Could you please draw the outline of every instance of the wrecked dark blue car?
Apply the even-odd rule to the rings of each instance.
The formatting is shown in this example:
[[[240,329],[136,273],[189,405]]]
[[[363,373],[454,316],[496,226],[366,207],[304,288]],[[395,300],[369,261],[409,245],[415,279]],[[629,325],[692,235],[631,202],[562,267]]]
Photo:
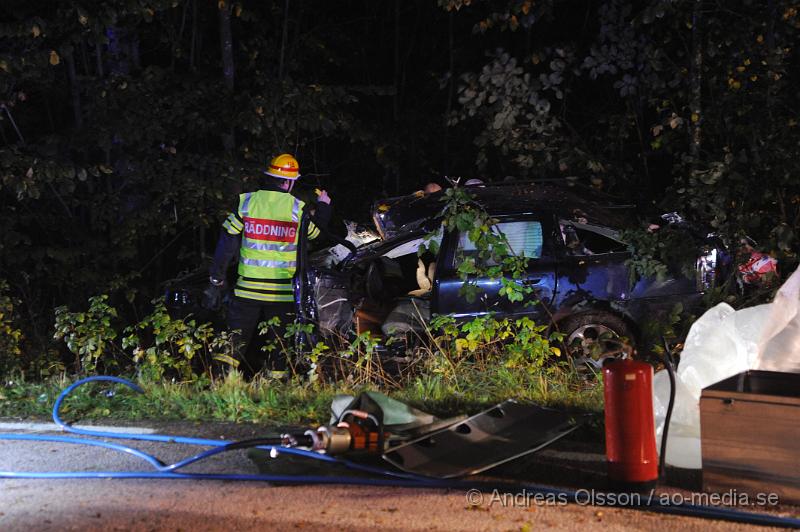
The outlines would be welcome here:
[[[538,300],[533,306],[529,300],[513,303],[499,295],[500,279],[480,278],[474,279],[482,295],[470,303],[459,293],[462,282],[457,273],[457,258],[478,253],[464,233],[441,230],[442,194],[410,196],[381,202],[372,210],[379,237],[349,253],[345,248],[326,250],[313,254],[306,274],[308,295],[303,303],[323,334],[347,337],[367,331],[380,338],[419,333],[433,314],[448,314],[462,320],[492,313],[497,316],[528,316],[539,324],[550,324],[566,336],[566,345],[587,348],[605,341],[626,338],[633,344],[640,340],[646,321],[665,319],[678,303],[690,310],[722,274],[722,250],[711,239],[698,245],[693,279],[677,273],[662,280],[643,278],[631,284],[632,277],[627,261],[632,257],[627,245],[620,240],[619,231],[635,227],[632,209],[599,199],[592,193],[577,194],[567,187],[536,183],[469,188],[475,200],[497,220],[496,229],[504,233],[514,252],[530,258],[526,276],[516,281],[531,289],[529,298]],[[418,255],[419,248],[436,229],[440,244],[437,256]],[[584,355],[597,349],[580,349],[572,353],[577,363],[600,367],[603,357]]]

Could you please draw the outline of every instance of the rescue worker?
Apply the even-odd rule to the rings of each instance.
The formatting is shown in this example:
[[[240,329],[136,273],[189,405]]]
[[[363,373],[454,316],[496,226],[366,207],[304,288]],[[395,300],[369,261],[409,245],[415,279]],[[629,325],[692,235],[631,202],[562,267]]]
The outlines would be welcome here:
[[[238,277],[227,311],[227,326],[232,331],[240,331],[235,339],[240,367],[245,374],[251,375],[262,369],[264,356],[248,354],[247,349],[259,323],[277,316],[282,324],[273,333],[281,342],[283,328],[293,320],[296,311],[293,282],[297,264],[300,238],[316,238],[320,233],[318,225],[325,226],[331,216],[330,199],[326,191],[319,192],[312,219],[319,225],[310,222],[307,235],[300,235],[298,230],[303,215],[312,215],[305,203],[291,194],[295,181],[300,177],[298,161],[291,154],[281,154],[274,158],[262,173],[269,177],[260,190],[240,194],[237,209],[230,213],[223,225],[210,271],[209,285],[204,294],[203,307],[218,308],[225,289],[225,278],[228,264],[239,251]],[[281,371],[286,369],[285,353],[271,353],[271,369]]]

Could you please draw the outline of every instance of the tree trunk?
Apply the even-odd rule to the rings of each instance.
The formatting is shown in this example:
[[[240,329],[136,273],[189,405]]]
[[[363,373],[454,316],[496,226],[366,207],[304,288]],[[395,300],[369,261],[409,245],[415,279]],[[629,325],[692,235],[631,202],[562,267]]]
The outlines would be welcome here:
[[[136,28],[118,26],[107,27],[106,34],[108,41],[107,51],[108,53],[108,64],[110,72],[127,76],[134,70],[140,69],[141,65],[139,49],[139,38]]]
[[[298,48],[301,35],[302,21],[304,14],[304,7],[305,5],[302,0],[297,0],[295,3],[296,10],[295,27],[291,45],[289,48],[289,52],[287,55],[287,62],[291,62],[292,59]]]
[[[690,155],[695,165],[699,162],[701,148],[703,115],[702,114],[702,79],[703,57],[704,53],[702,27],[702,16],[703,0],[695,0],[692,15],[692,58],[691,73],[690,130],[691,134],[690,145]]]
[[[288,38],[289,14],[290,0],[285,0],[281,44],[279,59],[278,78],[281,82],[284,78],[285,68],[285,57]]]
[[[394,150],[395,158],[393,167],[394,177],[394,194],[400,194],[400,178],[398,141],[399,133],[400,97],[400,76],[401,72],[400,55],[400,0],[395,0],[394,5],[394,51],[393,55],[394,63],[394,86],[393,109],[394,135]]]
[[[231,21],[232,3],[222,0],[219,5],[219,15],[222,63],[224,80],[226,89],[232,93],[234,89],[235,74],[234,65]]]
[[[233,98],[235,83],[235,76],[233,52],[233,41],[231,23],[232,4],[228,1],[222,0],[219,4],[220,43],[221,47],[224,83],[226,91],[223,107],[226,111],[227,116],[233,116]],[[235,146],[235,130],[232,121],[226,130],[222,129],[221,140],[227,161],[233,161]],[[229,194],[233,195],[241,193],[241,184],[239,180],[230,180],[226,188]],[[225,122],[229,121],[226,117]]]
[[[195,70],[195,62],[197,43],[197,5],[196,0],[191,0],[192,4],[192,27],[190,47],[190,58],[189,65],[191,70]]]
[[[768,0],[768,4],[767,8],[768,14],[768,26],[766,39],[766,43],[769,51],[773,50],[775,46],[775,24],[777,17],[777,8],[775,0]]]
[[[769,16],[766,42],[769,52],[772,53],[775,48],[775,25],[778,15],[775,0],[768,0],[768,18]],[[774,77],[774,73],[769,69],[765,85],[766,89],[765,100],[765,106],[768,116],[770,129],[773,129],[774,121],[771,96],[772,92]]]
[[[96,67],[96,76],[101,79],[104,77],[104,73],[102,51],[102,43],[99,38],[98,39],[95,45]]]
[[[141,69],[140,43],[138,33],[134,28],[129,34],[128,47],[128,51],[131,63],[132,70],[136,70],[137,71]]]
[[[12,126],[17,134],[19,141],[25,146],[26,142],[15,120],[14,119],[10,109],[4,104],[0,106],[5,113],[7,117],[12,125]]]
[[[400,61],[400,26],[399,22],[400,16],[400,0],[395,0],[394,5],[395,9],[394,16],[394,36],[393,65],[393,82],[394,86],[393,109],[393,119],[396,123],[399,118],[399,110],[400,72],[401,68]]]
[[[52,113],[49,94],[46,93],[44,98],[45,104],[46,113],[48,118],[48,122],[51,129],[51,133],[56,134],[56,129]]]
[[[645,140],[645,133],[648,129],[644,125],[644,105],[641,98],[637,95],[636,99],[631,98],[629,102],[629,112],[633,117],[638,137],[643,171],[642,175],[637,179],[638,183],[637,192],[637,201],[642,203],[648,200],[651,196],[651,180],[649,168],[649,150],[647,142]]]
[[[75,66],[75,60],[74,56],[75,52],[74,48],[66,55],[65,59],[70,87],[74,117],[74,121],[76,129],[82,129],[82,114],[80,94],[80,89]]]
[[[191,0],[186,0],[182,11],[181,22],[179,30],[177,37],[173,43],[172,50],[171,65],[171,69],[174,70],[175,66],[177,53],[179,48],[181,48],[189,7]],[[184,56],[183,52],[181,50],[181,55]]]
[[[235,75],[234,65],[231,20],[232,4],[226,1],[220,2],[219,15],[222,61],[224,81],[227,94],[228,103],[231,103],[234,89]],[[226,132],[222,133],[222,143],[227,156],[232,156],[235,146],[235,140],[233,126]]]
[[[83,71],[84,75],[88,77],[90,74],[88,55],[87,51],[87,47],[85,39],[81,39],[80,43]]]
[[[448,81],[446,107],[444,119],[443,165],[444,174],[448,176],[450,172],[449,149],[449,120],[453,105],[455,84],[454,83],[454,13],[451,9],[448,13]]]

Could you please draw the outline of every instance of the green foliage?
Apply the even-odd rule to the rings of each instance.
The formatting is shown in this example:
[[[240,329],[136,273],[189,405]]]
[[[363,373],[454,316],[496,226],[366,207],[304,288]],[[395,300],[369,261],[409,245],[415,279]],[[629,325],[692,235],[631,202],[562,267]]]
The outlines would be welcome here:
[[[641,278],[654,277],[659,280],[664,280],[668,274],[668,268],[662,260],[664,247],[659,241],[659,235],[643,230],[630,230],[621,232],[620,237],[627,244],[631,257],[625,262],[629,269],[629,283],[631,287]]]
[[[357,335],[340,357],[352,362],[353,373],[352,374],[354,382],[370,382],[376,377],[377,373],[380,369],[380,363],[377,359],[376,347],[379,343],[379,338],[373,338],[369,330]]]
[[[658,205],[658,209],[679,209],[685,218],[714,230],[731,243],[746,233],[791,269],[798,261],[798,232],[800,228],[800,187],[795,161],[800,154],[795,138],[800,121],[795,104],[797,80],[790,75],[800,22],[796,0],[777,1],[770,10],[753,3],[722,7],[694,2],[655,2],[643,8],[627,0],[612,0],[584,5],[584,11],[557,11],[551,1],[536,4],[513,0],[491,3],[439,2],[439,6],[474,24],[473,31],[484,35],[490,61],[480,69],[470,66],[458,81],[459,108],[453,111],[450,122],[473,126],[479,166],[498,168],[503,174],[529,175],[545,170],[583,179],[596,186]],[[658,236],[662,245],[644,242],[656,255],[639,248],[634,264],[641,275],[664,275],[666,261],[659,257],[681,241]],[[576,17],[598,21],[581,39],[542,39],[542,33],[569,34]]]
[[[320,376],[320,364],[331,348],[323,342],[317,342],[310,351],[304,354],[304,358],[308,365],[308,370],[306,374],[307,378],[310,383],[314,383],[318,381]]]
[[[282,336],[275,336],[273,329],[280,329],[280,318],[273,318],[259,325],[260,334],[269,336],[263,349],[267,353],[279,352],[287,358],[294,382],[323,387],[326,383],[346,383],[349,387],[375,384],[391,389],[402,389],[415,379],[437,374],[453,385],[474,371],[492,372],[497,368],[503,368],[505,377],[537,374],[550,368],[560,367],[561,350],[555,345],[563,341],[563,334],[556,332],[548,334],[548,326],[537,324],[527,317],[498,319],[492,316],[479,317],[460,324],[451,316],[435,316],[428,329],[420,335],[422,342],[413,342],[405,354],[405,363],[400,370],[387,368],[386,350],[377,348],[381,342],[367,331],[350,338],[327,338],[313,346],[294,345],[293,340],[297,335],[311,332],[310,324],[288,323]],[[391,338],[387,347],[400,340]]]
[[[295,350],[294,359],[301,362],[297,365],[302,368],[309,368],[304,375],[309,382],[318,384],[329,383],[345,383],[349,386],[360,386],[374,384],[386,386],[399,386],[403,379],[386,371],[382,355],[385,351],[378,351],[378,345],[396,346],[400,340],[392,337],[386,341],[372,335],[368,330],[351,337],[328,337],[311,348],[302,346]]]
[[[69,312],[66,307],[58,307],[55,311],[55,332],[54,339],[64,341],[71,352],[78,358],[80,371],[86,374],[93,374],[98,368],[98,362],[102,362],[103,366],[108,369],[112,369],[117,365],[113,355],[118,351],[118,347],[115,343],[118,334],[112,323],[118,316],[117,310],[108,304],[108,295],[102,295],[89,298],[89,309],[85,312]]]
[[[237,70],[234,91],[228,92],[220,66],[217,3],[157,1],[143,4],[114,0],[83,5],[62,1],[9,6],[0,30],[0,268],[14,285],[26,285],[24,303],[34,318],[27,323],[27,337],[51,337],[53,332],[43,325],[52,323],[52,302],[74,306],[96,292],[122,292],[138,312],[160,289],[157,285],[182,270],[195,268],[208,250],[207,230],[214,233],[239,192],[256,187],[262,165],[280,150],[296,152],[307,169],[325,173],[331,162],[318,155],[334,144],[332,160],[339,164],[340,146],[353,144],[359,155],[385,143],[378,125],[365,126],[355,112],[363,99],[381,98],[387,91],[379,86],[353,86],[351,77],[332,79],[304,68],[308,56],[316,62],[321,50],[334,62],[339,52],[318,41],[318,36],[306,26],[291,43],[292,51],[280,50],[280,32],[262,32],[261,28],[279,26],[284,14],[272,5],[239,6],[233,10],[233,49]],[[358,156],[359,164],[373,171],[381,166],[374,158]],[[279,55],[286,64],[281,77],[274,75]],[[233,137],[233,147],[225,144],[221,131]]]
[[[22,345],[24,338],[22,332],[18,327],[15,307],[19,304],[9,293],[9,288],[8,284],[4,279],[0,279],[0,354],[0,376],[5,375],[18,366],[19,360],[22,354]]]
[[[427,362],[432,373],[453,376],[458,374],[460,365],[476,365],[483,368],[500,367],[531,374],[541,371],[544,365],[562,354],[560,350],[555,344],[563,339],[559,332],[546,336],[548,325],[538,325],[527,317],[498,319],[491,315],[485,315],[459,325],[452,316],[435,316],[431,321],[431,329],[430,333],[435,349]]]
[[[654,277],[662,282],[669,275],[680,275],[690,278],[695,278],[694,263],[702,243],[695,238],[687,231],[666,226],[656,230],[636,229],[622,231],[620,237],[626,244],[631,256],[625,263],[629,268],[630,277],[629,282],[632,287],[640,278]]]
[[[442,224],[450,233],[457,231],[466,235],[474,245],[477,252],[477,256],[465,256],[463,250],[456,258],[457,272],[463,283],[459,292],[469,302],[473,302],[480,294],[480,289],[477,285],[477,278],[501,279],[502,286],[498,294],[512,302],[521,301],[533,290],[514,281],[525,275],[529,259],[523,255],[517,255],[511,248],[505,235],[495,227],[497,223],[466,189],[456,186],[446,190],[442,198],[445,204],[441,212]],[[434,252],[431,246],[439,232],[435,231],[426,236],[427,244],[418,251],[420,255],[427,251]]]
[[[305,385],[296,381],[289,383],[258,378],[246,383],[238,372],[232,372],[224,378],[213,381],[175,382],[137,382],[145,391],[141,395],[119,385],[98,384],[78,387],[67,399],[62,407],[62,417],[73,422],[83,419],[105,420],[109,419],[201,421],[211,420],[256,423],[277,429],[291,425],[309,424],[314,426],[329,422],[331,401],[335,395],[345,393],[356,395],[365,389],[351,386],[346,383]],[[459,385],[438,375],[424,375],[400,389],[384,390],[397,398],[443,418],[480,411],[510,397],[534,401],[540,404],[602,413],[602,386],[589,386],[573,374],[547,370],[539,374],[522,374],[500,367],[488,372],[464,369],[459,375]],[[72,383],[69,379],[58,377],[38,382],[17,379],[0,387],[0,417],[48,417],[57,395]]]
[[[151,382],[156,382],[167,376],[172,376],[184,381],[192,381],[210,377],[210,364],[214,361],[236,367],[239,363],[233,356],[234,347],[230,332],[216,332],[209,323],[199,323],[193,319],[174,319],[170,317],[164,305],[163,298],[153,300],[154,310],[140,322],[124,329],[123,349],[133,349],[133,359],[142,378]]]
[[[277,316],[273,316],[268,320],[258,324],[258,334],[262,336],[267,336],[270,332],[279,328],[281,324],[281,319]],[[261,348],[262,352],[267,353],[271,353],[277,350],[284,350],[285,346],[283,339],[276,336],[265,340],[264,344]]]
[[[484,65],[479,74],[469,73],[462,76],[458,102],[462,106],[460,111],[451,117],[451,124],[474,120],[480,124],[479,131],[473,142],[479,148],[476,162],[481,169],[485,169],[493,152],[501,159],[510,159],[523,177],[552,164],[563,142],[559,132],[561,124],[557,116],[551,112],[551,102],[563,98],[562,86],[566,64],[562,57],[554,57],[549,66],[537,77],[526,71],[517,59],[503,50],[498,50],[488,64]]]
[[[98,383],[79,387],[65,400],[61,411],[65,420],[72,421],[82,419],[149,419],[153,420],[253,422],[275,427],[302,424],[321,424],[328,421],[331,400],[336,393],[352,391],[344,387],[313,387],[294,382],[290,384],[258,378],[247,383],[236,370],[215,381],[201,380],[190,382],[155,382],[135,380],[145,390],[141,395],[123,386]],[[0,416],[33,416],[48,417],[54,401],[60,392],[72,383],[69,379],[58,377],[35,383],[20,379],[0,388]]]
[[[117,309],[108,304],[108,295],[90,297],[89,308],[86,312],[69,312],[66,307],[57,307],[54,339],[64,341],[67,347],[78,359],[80,373],[87,374],[102,372],[123,372],[135,369],[143,380],[154,381],[169,377],[187,381],[208,380],[211,376],[210,370],[213,364],[237,366],[238,362],[233,356],[233,345],[231,334],[225,331],[218,332],[208,323],[199,323],[193,319],[172,319],[164,306],[163,298],[153,300],[153,311],[138,322],[125,328],[120,335],[117,322]]]
[[[302,323],[295,321],[287,324],[281,334],[275,334],[281,331],[281,319],[277,316],[273,316],[268,320],[260,323],[258,327],[258,335],[267,337],[263,340],[261,351],[268,354],[278,351],[285,357],[292,372],[297,375],[302,368],[305,372],[305,378],[311,383],[317,382],[320,376],[320,362],[332,349],[325,342],[318,342],[313,346],[309,348],[302,343],[299,344],[295,341],[299,338],[308,338],[314,330],[314,325],[309,323]]]
[[[50,367],[53,305],[77,306],[91,294],[123,292],[130,308],[118,305],[120,312],[142,313],[162,281],[198,264],[237,192],[255,187],[260,165],[275,151],[295,151],[312,181],[334,173],[332,195],[338,212],[363,212],[366,199],[411,188],[421,176],[474,174],[486,180],[545,175],[568,177],[661,211],[679,209],[685,218],[712,229],[731,244],[746,233],[780,261],[782,272],[790,272],[799,261],[800,201],[796,55],[800,18],[797,1],[720,3],[608,0],[564,6],[556,2],[443,0],[396,11],[391,3],[376,3],[357,15],[331,2],[287,12],[274,3],[238,3],[231,11],[235,80],[231,91],[221,67],[217,2],[111,0],[78,4],[62,1],[9,4],[0,29],[0,270],[20,298],[26,319],[13,325],[24,333],[33,372]],[[639,275],[663,275],[683,243],[666,235],[629,239],[637,253],[632,263]],[[460,264],[465,281],[481,272],[502,280],[502,296],[517,301],[525,296],[513,281],[514,264],[481,264],[477,258]],[[453,213],[453,224],[466,226],[480,219]],[[330,27],[351,27],[357,21],[362,32],[329,32]],[[396,23],[403,40],[381,30]],[[468,281],[463,292],[471,298],[479,296]],[[287,40],[277,30],[286,22]]]
[[[660,356],[665,352],[664,341],[670,345],[674,345],[676,341],[683,339],[688,332],[686,329],[691,320],[686,319],[684,307],[681,303],[676,303],[667,315],[651,316],[644,324],[642,332],[642,336],[644,345],[650,345],[650,352]]]

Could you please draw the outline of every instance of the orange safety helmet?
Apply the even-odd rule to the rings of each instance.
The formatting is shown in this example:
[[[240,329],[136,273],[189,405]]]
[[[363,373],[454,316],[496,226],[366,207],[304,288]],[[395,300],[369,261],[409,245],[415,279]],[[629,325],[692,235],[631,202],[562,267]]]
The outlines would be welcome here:
[[[282,154],[273,158],[264,174],[280,179],[295,180],[300,177],[299,170],[299,165],[295,157],[290,154]]]

